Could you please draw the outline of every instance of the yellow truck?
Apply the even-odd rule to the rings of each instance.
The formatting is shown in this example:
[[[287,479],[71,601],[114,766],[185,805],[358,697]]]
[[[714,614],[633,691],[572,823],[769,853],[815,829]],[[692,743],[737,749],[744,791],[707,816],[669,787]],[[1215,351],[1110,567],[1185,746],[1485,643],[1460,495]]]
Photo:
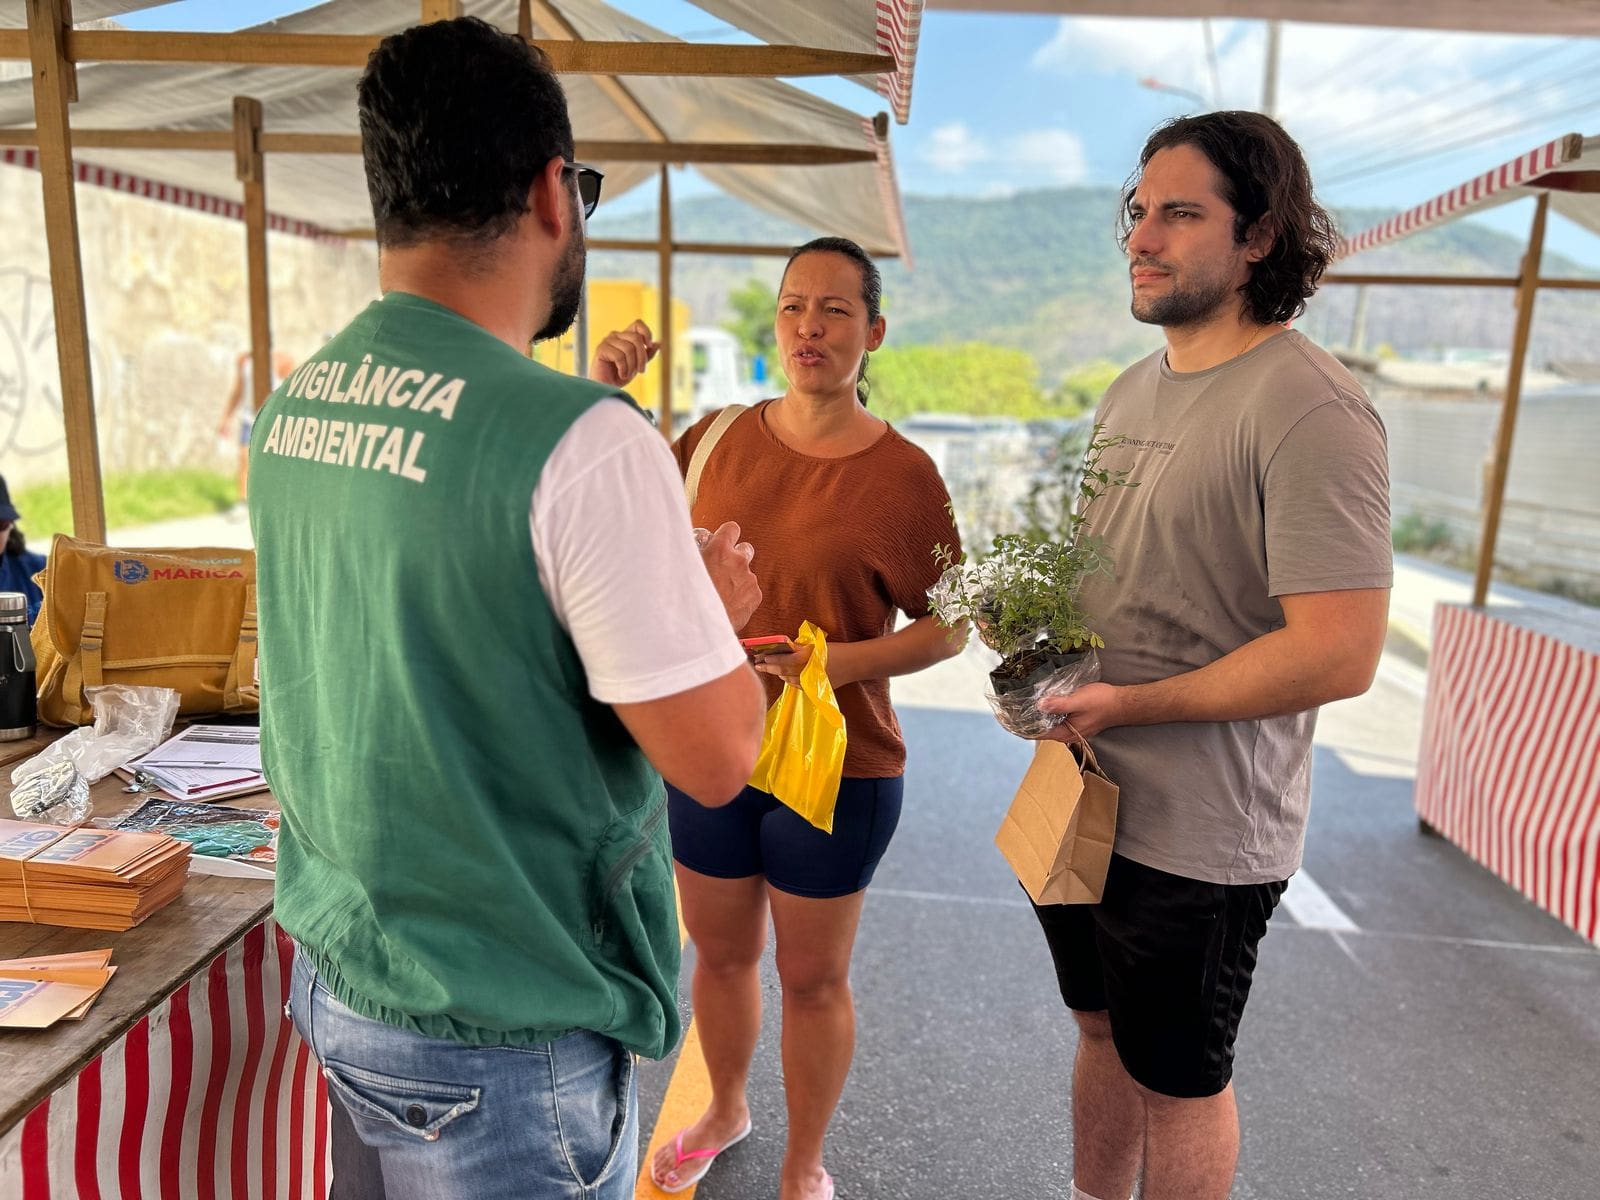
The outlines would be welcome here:
[[[586,372],[593,348],[606,334],[642,318],[659,336],[659,294],[655,286],[634,280],[594,279],[587,283],[586,347],[577,346],[578,324],[561,338],[536,344],[532,357],[543,364],[572,375]],[[693,356],[690,335],[690,312],[683,300],[673,299],[673,381],[672,396],[675,425],[683,426],[693,409]],[[659,414],[662,371],[659,358],[624,389],[638,404],[652,414]]]

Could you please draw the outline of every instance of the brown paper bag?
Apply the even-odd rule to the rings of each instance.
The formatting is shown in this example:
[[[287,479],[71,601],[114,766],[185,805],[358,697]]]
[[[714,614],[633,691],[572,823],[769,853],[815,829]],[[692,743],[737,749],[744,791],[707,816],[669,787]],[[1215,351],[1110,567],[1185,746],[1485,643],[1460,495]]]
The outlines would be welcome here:
[[[1043,740],[1037,743],[1035,757],[996,835],[995,842],[1035,904],[1097,903],[1102,895],[1114,840],[1119,788],[1105,777],[1087,744]]]

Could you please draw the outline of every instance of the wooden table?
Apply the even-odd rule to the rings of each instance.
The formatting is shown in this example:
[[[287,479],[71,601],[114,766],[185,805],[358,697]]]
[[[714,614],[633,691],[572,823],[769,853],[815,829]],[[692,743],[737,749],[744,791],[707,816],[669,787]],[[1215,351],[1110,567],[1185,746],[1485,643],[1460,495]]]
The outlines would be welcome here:
[[[1600,944],[1600,612],[1592,621],[1525,606],[1473,607],[1441,603],[1435,613],[1415,799],[1423,825],[1443,835],[1520,892],[1590,940]]]
[[[291,950],[271,921],[272,881],[192,874],[178,899],[123,934],[0,921],[0,959],[111,946],[117,972],[85,1018],[40,1031],[0,1031],[0,1200],[72,1197],[309,1197],[327,1194],[327,1111],[321,1076],[283,1012]],[[114,818],[149,797],[128,795],[115,775],[93,786],[94,818]],[[53,739],[49,733],[38,744],[10,743],[0,750],[0,789],[8,794],[11,765]],[[255,808],[271,798],[265,793],[237,801]]]

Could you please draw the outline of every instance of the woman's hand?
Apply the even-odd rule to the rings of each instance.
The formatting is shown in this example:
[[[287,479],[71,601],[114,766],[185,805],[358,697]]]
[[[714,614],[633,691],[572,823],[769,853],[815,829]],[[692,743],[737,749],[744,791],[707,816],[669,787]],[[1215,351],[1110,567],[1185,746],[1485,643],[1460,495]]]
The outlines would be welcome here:
[[[619,388],[624,387],[641,373],[661,348],[653,338],[652,330],[641,320],[636,320],[627,328],[608,334],[595,349],[589,376],[598,382]]]
[[[799,687],[801,672],[809,661],[813,651],[811,645],[800,645],[787,652],[777,653],[765,653],[757,656],[752,660],[755,670],[760,673],[780,677],[786,685]]]

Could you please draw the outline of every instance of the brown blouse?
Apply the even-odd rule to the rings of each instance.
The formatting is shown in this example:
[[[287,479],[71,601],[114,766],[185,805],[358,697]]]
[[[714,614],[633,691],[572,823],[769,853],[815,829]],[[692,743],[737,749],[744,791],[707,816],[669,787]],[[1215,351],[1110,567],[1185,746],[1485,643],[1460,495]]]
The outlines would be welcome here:
[[[710,530],[732,519],[755,550],[753,565],[764,599],[742,636],[795,635],[805,619],[824,630],[830,644],[876,638],[893,632],[895,609],[914,619],[929,614],[927,592],[940,575],[933,554],[936,543],[959,548],[946,488],[929,456],[890,427],[871,447],[841,458],[815,458],[796,452],[779,441],[765,421],[766,401],[741,414],[728,428],[705,464],[692,514],[696,525]],[[836,692],[847,730],[846,777],[895,777],[904,771],[904,741],[890,702],[888,679],[847,684]],[[685,473],[696,446],[716,415],[710,414],[685,432],[673,448],[681,471]],[[763,675],[771,700],[781,691],[781,680]]]

